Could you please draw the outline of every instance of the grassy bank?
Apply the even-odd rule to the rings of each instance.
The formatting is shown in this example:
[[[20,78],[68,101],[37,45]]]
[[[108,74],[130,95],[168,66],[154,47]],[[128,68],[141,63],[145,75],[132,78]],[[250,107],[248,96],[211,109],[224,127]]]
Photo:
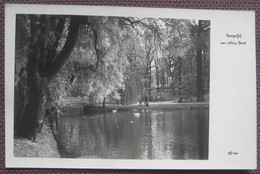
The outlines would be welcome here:
[[[186,110],[201,109],[208,109],[209,107],[209,103],[174,103],[170,101],[167,101],[163,102],[150,102],[148,108],[155,109],[166,109],[179,110],[188,109]],[[117,105],[119,106],[112,105],[108,105],[105,107],[109,110],[116,109],[116,108],[119,110],[138,109],[141,108],[147,108],[147,106],[144,106],[144,104],[141,106],[138,105],[140,104],[133,104],[131,105]]]
[[[49,158],[59,158],[60,156],[58,151],[56,142],[52,134],[51,130],[47,124],[48,123],[44,123],[41,133],[38,134],[35,142],[25,139],[15,139],[14,142],[14,156],[17,157],[30,157]]]

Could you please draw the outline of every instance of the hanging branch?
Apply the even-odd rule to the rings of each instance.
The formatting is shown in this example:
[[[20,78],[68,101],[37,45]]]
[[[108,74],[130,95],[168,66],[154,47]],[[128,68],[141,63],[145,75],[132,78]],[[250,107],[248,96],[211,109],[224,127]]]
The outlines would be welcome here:
[[[82,21],[82,17],[78,16],[72,16],[69,28],[69,30],[66,42],[64,45],[62,50],[52,62],[48,67],[46,70],[46,72],[45,76],[49,78],[53,77],[61,68],[70,56],[76,43],[77,37],[78,37],[79,29],[80,25]]]
[[[139,24],[144,27],[152,31],[155,35],[156,36],[162,41],[163,41],[163,37],[162,39],[161,34],[157,28],[153,25],[146,24],[144,21],[148,19],[146,18],[142,18],[144,19],[137,20],[133,18],[130,18],[122,17],[118,19],[126,25],[131,27],[136,30],[138,29],[134,28],[136,27],[134,26]]]
[[[98,44],[98,40],[97,42],[98,38],[97,32],[94,28],[93,30],[92,28],[93,34],[94,38],[93,36],[94,47],[96,54],[97,62],[96,60],[95,68],[98,69],[100,61],[101,61],[100,52],[97,47],[99,46],[97,46]]]

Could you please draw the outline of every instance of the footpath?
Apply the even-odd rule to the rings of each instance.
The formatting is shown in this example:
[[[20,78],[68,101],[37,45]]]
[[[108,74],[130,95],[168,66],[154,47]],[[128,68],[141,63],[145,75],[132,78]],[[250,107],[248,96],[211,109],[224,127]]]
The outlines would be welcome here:
[[[171,101],[163,101],[161,102],[149,102],[149,105],[147,106],[142,103],[142,106],[139,106],[139,103],[137,103],[129,105],[106,105],[106,109],[113,110],[113,109],[124,110],[133,109],[144,108],[148,108],[146,107],[153,109],[167,109],[180,110],[185,109],[189,110],[198,109],[209,109],[209,104],[208,102],[192,103],[175,103]]]

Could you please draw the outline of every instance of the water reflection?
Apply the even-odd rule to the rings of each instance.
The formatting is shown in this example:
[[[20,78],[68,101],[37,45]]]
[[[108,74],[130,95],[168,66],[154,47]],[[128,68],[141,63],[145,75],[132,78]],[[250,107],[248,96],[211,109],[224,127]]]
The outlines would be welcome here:
[[[62,157],[87,158],[126,159],[208,159],[208,110],[179,110],[175,111],[171,110],[155,110],[140,112],[139,116],[135,114],[132,110],[128,111],[119,111],[116,113],[112,113],[112,112],[104,114],[75,115],[65,116],[59,119],[58,126],[58,144]]]

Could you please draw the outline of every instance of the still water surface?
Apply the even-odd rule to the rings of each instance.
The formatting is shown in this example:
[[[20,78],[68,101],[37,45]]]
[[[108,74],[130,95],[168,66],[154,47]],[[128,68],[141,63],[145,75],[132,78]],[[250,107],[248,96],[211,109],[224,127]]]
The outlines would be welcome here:
[[[104,114],[102,113],[96,114],[78,115],[71,113],[67,116],[61,117],[58,122],[58,146],[62,157],[79,158],[93,158],[116,159],[208,159],[208,138],[209,110],[161,110],[139,111],[140,115],[131,110],[125,111],[119,111],[116,113],[109,112]]]

